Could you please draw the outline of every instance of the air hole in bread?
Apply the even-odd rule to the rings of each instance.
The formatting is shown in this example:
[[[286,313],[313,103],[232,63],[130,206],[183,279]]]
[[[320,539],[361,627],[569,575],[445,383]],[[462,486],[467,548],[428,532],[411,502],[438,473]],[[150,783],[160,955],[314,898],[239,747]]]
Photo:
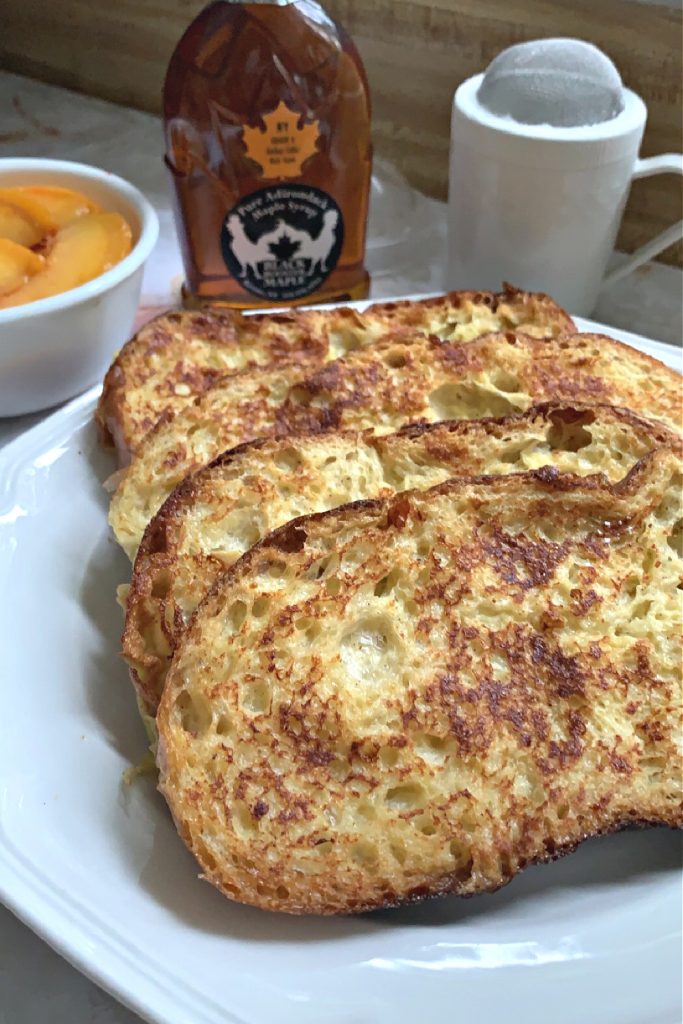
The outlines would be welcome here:
[[[419,733],[414,736],[413,740],[414,750],[422,759],[428,763],[437,765],[443,763],[448,755],[449,747],[449,741],[441,737],[424,733]]]
[[[672,550],[676,553],[679,558],[683,558],[683,518],[679,518],[675,523],[667,539],[667,543]]]
[[[568,816],[569,812],[569,807],[568,803],[564,802],[560,802],[557,807],[556,813],[558,820],[564,820]]]
[[[324,856],[332,852],[334,845],[333,840],[321,838],[315,841],[314,846],[316,854]]]
[[[304,577],[311,580],[319,580],[324,576],[332,561],[333,556],[326,556],[315,561],[305,572]]]
[[[418,542],[416,550],[419,557],[424,558],[428,556],[430,552],[431,548],[431,544],[429,540],[426,539],[422,539]]]
[[[265,679],[243,682],[240,687],[240,704],[243,710],[256,714],[262,714],[269,710],[272,696],[272,691],[270,683]]]
[[[394,858],[400,865],[404,865],[407,856],[404,844],[397,842],[391,842],[389,848],[391,853]]]
[[[274,561],[267,564],[267,574],[272,578],[276,579],[283,578],[287,573],[287,564],[283,561]]]
[[[328,466],[333,464],[337,462],[337,457],[335,456],[330,456],[325,459],[323,464],[324,466]]]
[[[641,578],[636,575],[631,574],[626,579],[624,583],[623,591],[626,597],[630,599],[634,598],[641,582]]]
[[[374,588],[374,595],[377,597],[382,597],[388,595],[394,588],[400,579],[400,570],[395,569],[378,581]]]
[[[257,831],[258,823],[251,813],[246,804],[240,800],[234,800],[231,806],[232,822],[234,830],[238,836],[243,839],[248,839]],[[247,864],[243,862],[245,867]]]
[[[396,369],[405,367],[407,362],[405,354],[399,350],[391,350],[385,354],[383,360],[386,365],[391,368],[396,368]]]
[[[335,358],[341,357],[347,353],[355,351],[361,347],[361,341],[359,336],[352,332],[335,332],[330,335],[329,341],[330,351]]]
[[[283,900],[288,899],[289,895],[289,890],[283,885],[278,885],[275,891],[275,894],[278,899]]]
[[[270,598],[266,596],[260,596],[254,600],[252,607],[252,615],[257,618],[264,616],[267,612],[270,605]]]
[[[292,447],[277,450],[273,455],[273,461],[277,468],[292,472],[300,467],[302,463],[301,455]]]
[[[506,852],[502,852],[500,856],[500,877],[507,878],[511,877],[514,872],[509,854]]]
[[[244,601],[236,600],[230,607],[228,613],[228,619],[233,631],[236,632],[240,629],[246,619],[247,607]]]
[[[423,807],[427,799],[426,789],[417,783],[406,783],[387,790],[385,796],[385,800],[389,807],[398,812],[402,812]]]
[[[355,816],[363,821],[371,821],[375,819],[376,813],[372,804],[367,799],[359,802],[355,809]]]
[[[234,730],[234,726],[231,717],[226,713],[222,713],[219,717],[216,724],[216,733],[220,736],[228,736],[232,734]]]
[[[429,815],[422,814],[413,819],[413,824],[420,833],[426,836],[431,836],[436,834],[437,830],[433,820]]]
[[[523,445],[517,445],[506,451],[501,451],[498,457],[500,462],[507,464],[517,464],[520,460],[524,447]]]
[[[334,395],[329,393],[318,392],[307,404],[316,408],[325,410],[334,404]]]
[[[466,848],[463,848],[457,840],[453,840],[449,845],[450,853],[456,861],[456,866],[454,872],[456,879],[462,882],[467,882],[471,877],[474,865],[472,857],[468,853]]]
[[[499,417],[521,412],[520,408],[502,395],[487,389],[484,385],[473,382],[466,383],[451,383],[443,384],[429,395],[429,403],[438,420],[479,418],[488,416]]]
[[[202,862],[202,866],[210,871],[215,871],[217,867],[217,862],[215,856],[202,844],[201,858]]]
[[[594,414],[588,413],[580,419],[569,420],[558,413],[551,413],[551,425],[547,434],[547,440],[551,449],[557,451],[575,452],[590,445],[593,439],[590,431],[586,429],[586,425],[594,421]]]
[[[151,594],[155,598],[165,597],[168,593],[171,586],[171,573],[166,569],[156,572],[153,579]]]
[[[646,770],[651,774],[659,774],[665,769],[667,765],[665,757],[655,756],[648,756],[640,759],[640,766]]]
[[[378,859],[378,850],[374,843],[366,839],[360,839],[355,844],[351,852],[354,860],[363,866],[370,866],[376,863]]]
[[[310,644],[314,643],[320,636],[322,632],[322,622],[319,620],[313,620],[307,629],[305,635],[308,642]]]
[[[382,766],[390,768],[395,766],[398,762],[400,754],[397,748],[392,746],[382,747],[379,753],[379,759]]]
[[[350,771],[350,766],[347,760],[341,757],[336,757],[328,766],[328,771],[331,777],[340,782],[345,781]],[[326,818],[332,826],[337,825],[337,814],[333,808],[328,808],[325,813]]]
[[[491,373],[490,378],[494,386],[500,390],[509,393],[517,393],[520,389],[520,383],[518,378],[502,368],[497,368]]]
[[[300,386],[295,386],[290,389],[288,397],[290,402],[293,404],[301,406],[310,406],[312,397],[310,392],[307,388]]]
[[[211,725],[212,717],[210,707],[206,699],[186,689],[181,691],[175,702],[176,710],[179,715],[182,729],[193,736],[198,737],[204,735]]]
[[[328,577],[325,581],[325,588],[327,593],[332,597],[336,597],[340,593],[341,587],[341,581],[336,577]]]

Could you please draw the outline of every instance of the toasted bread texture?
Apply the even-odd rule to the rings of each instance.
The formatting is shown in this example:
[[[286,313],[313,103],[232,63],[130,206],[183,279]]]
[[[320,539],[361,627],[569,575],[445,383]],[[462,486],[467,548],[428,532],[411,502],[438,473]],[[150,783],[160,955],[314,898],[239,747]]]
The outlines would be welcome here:
[[[195,311],[170,311],[151,320],[125,345],[107,372],[95,415],[103,443],[115,446],[120,463],[126,465],[144,437],[164,413],[171,417],[229,374],[248,368],[292,363],[312,369],[322,364],[328,352],[328,339],[320,331],[320,316],[307,312],[248,317],[228,311],[199,310]]]
[[[683,825],[681,794],[681,463],[662,448],[645,457],[624,481],[612,486],[600,477],[581,478],[544,468],[521,475],[453,479],[433,489],[354,505],[293,521],[258,544],[228,571],[198,609],[174,659],[158,712],[160,785],[181,835],[199,862],[204,877],[233,899],[272,910],[318,913],[356,912],[450,893],[466,895],[499,888],[527,865],[558,857],[589,836],[633,825]]]
[[[146,526],[173,488],[183,479],[227,449],[255,437],[319,432],[331,429],[372,429],[378,433],[392,432],[411,422],[434,422],[521,413],[537,402],[608,403],[630,407],[636,412],[680,428],[681,402],[679,374],[660,362],[612,339],[593,334],[563,335],[551,340],[510,333],[490,335],[457,346],[419,335],[405,335],[354,351],[295,385],[296,369],[292,367],[246,372],[228,378],[175,417],[164,418],[145,439],[112,498],[109,519],[117,539],[132,560]]]
[[[155,715],[171,658],[193,613],[221,573],[265,535],[295,517],[322,511],[357,500],[389,495],[407,489],[431,487],[455,475],[502,474],[548,466],[581,475],[603,472],[610,481],[621,480],[640,458],[662,445],[680,451],[680,438],[665,427],[611,406],[569,407],[547,405],[533,408],[521,416],[494,420],[461,421],[408,427],[397,433],[382,436],[348,431],[255,441],[233,449],[180,484],[148,525],[138,552],[125,607],[126,617],[122,646],[140,702],[148,715]]]
[[[347,308],[249,316],[229,311],[169,311],[146,324],[123,348],[106,375],[96,415],[103,441],[115,445],[122,465],[127,463],[145,435],[165,412],[176,412],[216,384],[223,375],[250,367],[296,362],[309,366],[342,356],[347,350],[371,343],[391,330],[403,327],[453,341],[466,341],[487,332],[518,328],[536,336],[552,336],[574,328],[571,319],[549,297],[507,287],[502,293],[458,292],[418,301],[376,304],[363,313]]]

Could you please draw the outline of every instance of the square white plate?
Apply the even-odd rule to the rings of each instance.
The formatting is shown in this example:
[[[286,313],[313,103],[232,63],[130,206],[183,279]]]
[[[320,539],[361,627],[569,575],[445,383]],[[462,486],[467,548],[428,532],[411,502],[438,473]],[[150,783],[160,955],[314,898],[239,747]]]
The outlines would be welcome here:
[[[123,664],[117,658],[121,620],[113,590],[129,576],[128,563],[109,536],[106,520],[107,497],[100,483],[113,469],[111,457],[99,450],[91,420],[97,389],[80,398],[12,443],[0,456],[0,898],[65,957],[148,1020],[168,1024],[411,1024],[418,1020],[530,1024],[680,1024],[681,889],[679,836],[664,830],[616,835],[590,842],[558,864],[531,869],[498,894],[464,900],[450,899],[354,919],[289,918],[231,904],[197,878],[196,866],[178,838],[151,779],[124,785],[121,774],[144,753],[145,740]],[[681,353],[664,345],[601,328],[680,369]]]

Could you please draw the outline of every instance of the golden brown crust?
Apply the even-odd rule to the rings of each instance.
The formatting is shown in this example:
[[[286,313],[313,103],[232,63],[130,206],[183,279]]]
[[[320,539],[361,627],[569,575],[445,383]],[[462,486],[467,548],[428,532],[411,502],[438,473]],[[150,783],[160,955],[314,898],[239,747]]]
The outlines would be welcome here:
[[[126,464],[147,433],[165,412],[175,413],[216,384],[224,375],[251,367],[297,362],[308,365],[339,357],[348,348],[369,344],[390,330],[403,328],[428,332],[455,341],[493,330],[520,329],[543,336],[573,329],[572,321],[550,298],[507,287],[500,293],[455,292],[421,301],[377,304],[362,313],[352,309],[298,310],[290,313],[247,316],[227,310],[169,311],[151,320],[124,346],[107,373],[95,416],[103,443],[115,445],[121,464]]]
[[[546,340],[513,333],[489,335],[455,345],[419,335],[399,333],[396,337],[350,353],[302,380],[293,366],[239,373],[225,380],[180,413],[161,422],[146,438],[123,476],[111,504],[110,521],[117,539],[132,560],[147,524],[174,487],[190,473],[207,464],[223,450],[254,437],[318,432],[333,429],[372,429],[378,433],[393,432],[408,423],[501,416],[522,412],[539,401],[621,405],[680,429],[680,376],[660,362],[612,339],[592,334],[564,335]]]
[[[680,530],[681,462],[670,450],[651,451],[619,484],[544,470],[501,477],[455,478],[430,490],[351,505],[291,522],[254,547],[221,578],[198,609],[176,655],[158,713],[160,784],[181,834],[199,861],[206,878],[233,899],[291,913],[354,912],[449,893],[466,895],[498,888],[528,864],[554,858],[590,836],[635,824],[681,826]]]
[[[307,311],[247,317],[233,310],[170,311],[152,319],[125,345],[108,371],[95,415],[102,443],[115,446],[121,465],[127,464],[144,437],[163,417],[167,420],[212,388],[225,377],[243,370],[294,363],[304,369],[319,366],[327,355],[329,342],[321,331],[322,322],[319,312]]]
[[[517,333],[483,336],[467,345],[451,346],[433,338],[421,346],[406,346],[402,338],[348,358],[328,363],[294,389],[277,414],[281,433],[340,429],[355,418],[354,410],[373,406],[378,415],[376,427],[381,427],[384,408],[393,409],[397,374],[391,371],[400,370],[402,408],[406,410],[405,419],[439,418],[439,411],[450,406],[452,418],[459,418],[460,406],[467,407],[472,401],[471,394],[448,388],[444,395],[432,394],[425,400],[423,369],[445,380],[486,380],[489,385],[484,413],[502,415],[522,411],[535,401],[592,403],[613,402],[660,420],[680,432],[682,418],[680,375],[660,361],[611,338],[596,334],[570,334],[551,339],[537,339]]]
[[[449,334],[442,326],[452,318],[454,310],[463,309],[472,320],[475,316],[483,322],[481,308],[488,308],[496,318],[496,324],[488,327],[486,332],[516,330],[538,337],[546,337],[573,331],[577,328],[570,316],[547,294],[526,292],[505,282],[500,293],[473,290],[449,292],[443,295],[420,300],[398,300],[373,304],[365,311],[380,319],[386,318],[388,325],[425,330],[440,337],[444,340],[449,340]]]
[[[251,545],[294,516],[317,512],[360,498],[369,498],[415,487],[426,488],[453,475],[515,472],[543,465],[581,474],[604,472],[611,481],[621,479],[639,458],[658,446],[680,448],[680,439],[664,426],[638,417],[631,411],[610,406],[572,407],[544,404],[519,417],[411,425],[390,436],[346,432],[251,441],[222,454],[214,462],[185,480],[174,490],[147,527],[137,555],[127,600],[122,649],[139,697],[149,714],[154,716],[173,652],[182,638],[186,622],[219,575]]]

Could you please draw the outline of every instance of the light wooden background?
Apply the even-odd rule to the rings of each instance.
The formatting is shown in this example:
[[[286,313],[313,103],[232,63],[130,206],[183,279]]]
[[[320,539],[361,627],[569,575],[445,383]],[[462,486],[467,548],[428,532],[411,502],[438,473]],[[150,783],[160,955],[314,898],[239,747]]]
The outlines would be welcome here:
[[[517,41],[545,36],[569,35],[593,41],[614,59],[627,85],[639,92],[649,106],[649,120],[642,155],[683,149],[681,114],[682,68],[682,16],[680,2],[632,0],[326,0],[325,7],[351,31],[366,63],[374,105],[374,133],[377,152],[396,162],[411,183],[433,196],[445,198],[451,94],[460,81],[483,68],[497,52]],[[161,82],[171,50],[185,27],[203,5],[201,0],[0,0],[0,66],[154,112],[159,109]],[[680,179],[668,176],[635,183],[619,242],[621,248],[631,250],[683,214]],[[681,263],[682,245],[665,253],[666,261]]]

